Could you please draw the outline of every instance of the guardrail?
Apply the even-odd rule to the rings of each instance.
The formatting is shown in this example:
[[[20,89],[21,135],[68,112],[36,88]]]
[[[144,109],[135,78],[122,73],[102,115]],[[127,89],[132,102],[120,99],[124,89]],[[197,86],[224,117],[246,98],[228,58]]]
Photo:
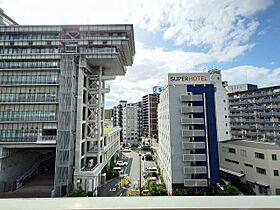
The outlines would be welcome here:
[[[97,198],[59,198],[51,199],[53,198],[37,199],[1,199],[0,201],[1,209],[17,210],[22,209],[58,210],[85,210],[83,209],[92,210],[148,210],[146,209],[155,210],[219,210],[226,209],[237,210],[242,209],[253,210],[260,209],[265,210],[280,209],[280,196],[206,196],[187,196],[171,197],[167,196],[161,197],[148,197],[132,197],[128,198],[124,197],[104,198],[99,197]]]

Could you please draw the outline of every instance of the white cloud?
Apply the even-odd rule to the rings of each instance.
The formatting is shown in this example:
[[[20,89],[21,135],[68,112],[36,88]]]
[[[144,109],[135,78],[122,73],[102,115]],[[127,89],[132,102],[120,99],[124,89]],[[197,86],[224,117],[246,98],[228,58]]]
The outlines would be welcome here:
[[[255,16],[259,12],[266,9],[273,4],[273,0],[155,0],[144,0],[140,1],[124,0],[115,1],[111,0],[82,0],[78,1],[70,0],[51,0],[38,2],[38,0],[1,0],[0,7],[4,9],[7,14],[21,24],[85,24],[118,23],[133,23],[135,27],[139,27],[148,31],[157,33],[162,35],[158,39],[168,40],[172,40],[175,45],[195,46],[198,48],[203,47],[203,52],[194,52],[178,50],[171,50],[167,51],[162,48],[151,49],[151,46],[146,47],[138,41],[136,43],[136,54],[133,66],[129,68],[125,77],[118,78],[111,83],[111,92],[107,98],[107,107],[116,104],[118,100],[126,99],[132,102],[141,99],[142,96],[151,90],[152,86],[162,83],[168,72],[184,72],[197,70],[197,66],[205,65],[214,62],[228,62],[243,54],[249,49],[254,48],[254,43],[250,43],[250,38],[256,31],[260,24]],[[275,84],[275,77],[264,77],[265,73],[269,73],[268,69],[250,66],[246,66],[247,71],[255,71],[253,81],[262,81],[260,84],[264,84],[261,78],[268,78],[266,84]],[[225,76],[234,81],[244,77],[244,66],[230,69],[225,71]],[[272,70],[276,77],[279,70]]]
[[[240,66],[232,68],[222,71],[223,80],[229,81],[229,85],[242,84],[247,83],[256,84],[262,87],[268,86],[279,85],[280,77],[280,67],[273,69],[268,69],[268,68],[252,66],[248,65],[249,66]]]

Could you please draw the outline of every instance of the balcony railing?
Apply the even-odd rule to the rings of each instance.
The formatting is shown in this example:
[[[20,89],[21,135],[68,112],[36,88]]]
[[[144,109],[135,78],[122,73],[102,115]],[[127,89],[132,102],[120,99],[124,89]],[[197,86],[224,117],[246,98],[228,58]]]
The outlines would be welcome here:
[[[184,142],[182,143],[183,149],[205,149],[205,147],[206,147],[204,142]]]
[[[200,130],[182,130],[182,137],[201,137],[205,136],[205,132],[206,131],[202,130],[198,129]]]
[[[206,161],[206,155],[204,154],[184,154],[183,157],[183,161]]]
[[[184,174],[203,174],[207,173],[207,169],[206,166],[185,166],[184,169]]]
[[[202,118],[182,118],[181,120],[181,124],[204,124],[204,119]]]
[[[187,187],[204,187],[208,186],[208,184],[207,179],[184,179],[184,186]]]
[[[180,97],[180,101],[183,102],[198,101],[202,101],[202,95],[181,95]]]
[[[201,106],[188,106],[190,107],[186,106],[182,106],[181,108],[181,112],[182,114],[191,113],[203,113],[203,107]]]

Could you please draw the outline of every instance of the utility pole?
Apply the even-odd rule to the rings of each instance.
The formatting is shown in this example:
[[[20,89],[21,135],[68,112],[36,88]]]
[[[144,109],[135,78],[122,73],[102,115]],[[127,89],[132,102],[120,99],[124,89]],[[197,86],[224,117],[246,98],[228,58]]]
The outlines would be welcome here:
[[[139,173],[139,192],[140,196],[142,196],[141,191],[141,156],[142,156],[140,151],[139,156],[139,170],[140,168]]]

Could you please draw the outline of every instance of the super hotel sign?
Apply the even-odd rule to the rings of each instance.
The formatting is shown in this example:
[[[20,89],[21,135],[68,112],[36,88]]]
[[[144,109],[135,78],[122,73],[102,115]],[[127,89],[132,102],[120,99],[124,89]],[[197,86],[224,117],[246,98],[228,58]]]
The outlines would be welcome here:
[[[170,73],[172,74],[168,74],[168,84],[204,84],[208,84],[210,83],[209,74],[207,73],[191,73],[187,74],[177,73]]]

